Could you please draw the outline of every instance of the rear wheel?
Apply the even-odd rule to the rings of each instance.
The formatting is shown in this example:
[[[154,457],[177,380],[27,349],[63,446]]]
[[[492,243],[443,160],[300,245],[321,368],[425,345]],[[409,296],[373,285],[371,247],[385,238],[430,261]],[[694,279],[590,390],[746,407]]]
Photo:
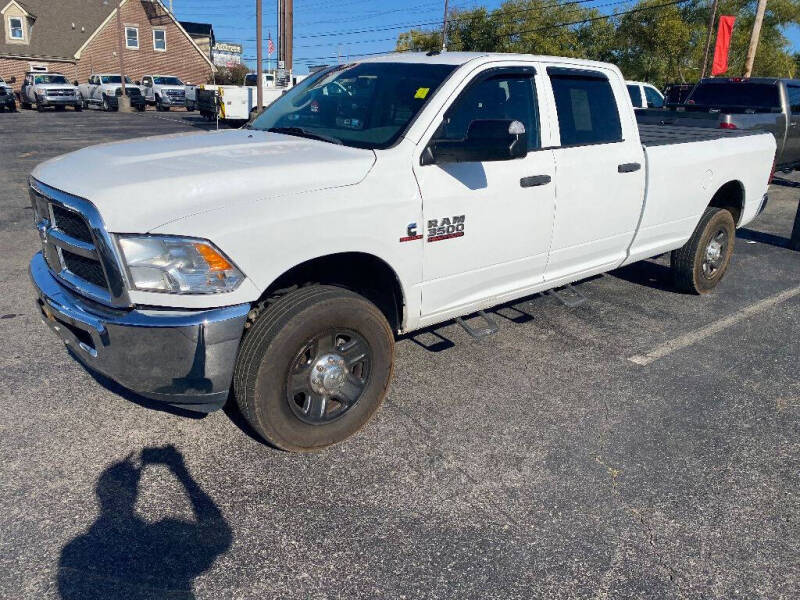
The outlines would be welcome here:
[[[270,443],[285,450],[306,452],[320,449],[348,438],[364,426],[383,401],[392,375],[394,338],[386,318],[376,306],[358,294],[337,287],[314,285],[296,290],[269,303],[253,322],[242,342],[234,373],[234,392],[241,412],[254,429]]]
[[[735,243],[735,224],[732,214],[727,210],[709,206],[705,211],[692,236],[684,246],[671,252],[671,264],[675,286],[682,291],[698,294],[709,293],[716,287],[723,277],[729,266]]]

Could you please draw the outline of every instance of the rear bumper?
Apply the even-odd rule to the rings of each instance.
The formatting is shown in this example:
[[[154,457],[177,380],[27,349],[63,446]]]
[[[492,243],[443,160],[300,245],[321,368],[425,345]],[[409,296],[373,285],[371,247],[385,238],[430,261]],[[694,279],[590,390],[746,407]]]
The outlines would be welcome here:
[[[61,339],[87,368],[100,373],[144,397],[193,410],[208,412],[222,407],[228,396],[234,364],[250,305],[244,304],[216,309],[196,311],[146,310],[139,309],[120,311],[99,306],[84,299],[61,285],[51,274],[41,254],[37,253],[30,262],[30,275],[37,294],[37,308],[43,320]]]

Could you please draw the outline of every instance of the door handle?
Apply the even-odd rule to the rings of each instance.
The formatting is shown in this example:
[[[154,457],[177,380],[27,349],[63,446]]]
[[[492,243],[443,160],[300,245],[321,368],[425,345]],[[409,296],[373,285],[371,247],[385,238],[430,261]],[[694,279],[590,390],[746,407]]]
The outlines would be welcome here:
[[[523,188],[540,186],[545,185],[550,183],[552,179],[550,175],[538,175],[532,176],[524,177],[520,179],[520,184]]]
[[[641,167],[641,163],[626,163],[618,165],[618,173],[629,173],[638,171]]]

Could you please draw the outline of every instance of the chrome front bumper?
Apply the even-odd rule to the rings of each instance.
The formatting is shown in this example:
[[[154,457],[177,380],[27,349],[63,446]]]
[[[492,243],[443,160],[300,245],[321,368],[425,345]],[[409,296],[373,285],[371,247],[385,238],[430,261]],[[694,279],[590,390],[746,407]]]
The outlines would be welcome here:
[[[223,308],[195,311],[157,310],[122,310],[108,308],[85,299],[60,284],[50,272],[41,253],[37,253],[30,262],[30,275],[38,296],[37,306],[43,320],[62,340],[86,367],[102,374],[144,397],[193,410],[208,412],[222,407],[228,396],[234,364],[250,305],[244,304]]]
[[[43,96],[38,98],[41,102],[43,106],[70,105],[76,105],[80,104],[80,100],[77,96],[73,95],[74,96],[56,96],[52,97],[48,96]]]

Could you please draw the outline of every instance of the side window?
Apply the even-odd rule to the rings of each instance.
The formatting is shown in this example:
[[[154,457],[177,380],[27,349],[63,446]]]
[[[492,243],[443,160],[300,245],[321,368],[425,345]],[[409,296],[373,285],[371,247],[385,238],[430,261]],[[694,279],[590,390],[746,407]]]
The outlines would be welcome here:
[[[639,85],[634,84],[630,84],[626,86],[633,105],[634,107],[639,108],[643,108],[642,97]]]
[[[792,85],[787,86],[790,108],[793,114],[800,114],[800,86]]]
[[[621,123],[618,109],[610,83],[606,76],[598,72],[574,69],[554,68],[550,67],[548,71],[554,92],[562,146],[582,145],[617,142],[622,141]]]
[[[528,134],[528,149],[532,150],[540,148],[540,136],[539,119],[535,86],[532,74],[513,72],[515,73],[498,74],[469,85],[447,111],[442,125],[435,136],[440,139],[456,140],[465,138],[470,125],[474,120],[517,120],[523,123]]]
[[[8,21],[9,25],[10,38],[13,40],[24,40],[24,30],[21,18],[15,17],[10,17]]]
[[[653,88],[649,86],[644,86],[644,89],[648,108],[660,108],[664,106],[664,101],[661,95]]]
[[[153,44],[154,50],[159,51],[166,51],[166,30],[155,29],[153,32]]]
[[[126,48],[131,49],[139,49],[139,31],[137,27],[125,27],[126,44]]]

